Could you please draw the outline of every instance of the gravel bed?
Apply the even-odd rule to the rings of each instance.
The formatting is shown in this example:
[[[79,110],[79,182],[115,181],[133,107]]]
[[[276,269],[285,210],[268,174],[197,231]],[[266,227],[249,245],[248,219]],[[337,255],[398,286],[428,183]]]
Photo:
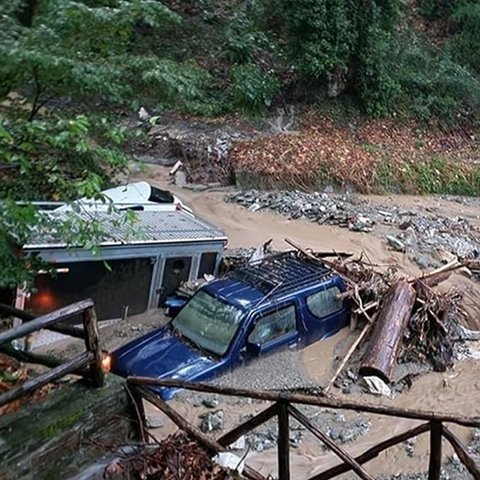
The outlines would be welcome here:
[[[476,240],[480,229],[467,219],[459,216],[447,217],[436,214],[434,208],[421,209],[417,208],[407,209],[391,204],[378,205],[356,195],[343,195],[314,192],[286,191],[264,192],[252,190],[231,193],[224,198],[227,202],[240,204],[252,212],[261,211],[272,211],[292,219],[303,219],[320,224],[334,225],[354,231],[363,232],[370,232],[382,225],[390,231],[384,238],[392,249],[403,252],[407,251],[416,254],[415,260],[421,268],[436,267],[442,262],[442,258],[435,254],[435,250],[443,250],[463,259],[477,258],[480,253],[480,243]],[[454,200],[461,203],[460,199]]]

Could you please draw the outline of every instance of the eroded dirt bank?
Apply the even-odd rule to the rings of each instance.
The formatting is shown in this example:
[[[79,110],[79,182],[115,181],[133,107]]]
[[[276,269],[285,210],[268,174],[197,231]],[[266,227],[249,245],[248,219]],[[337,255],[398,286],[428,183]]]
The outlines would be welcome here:
[[[229,247],[252,247],[272,237],[274,249],[286,249],[285,237],[316,250],[342,250],[366,253],[375,263],[391,263],[406,274],[420,274],[420,268],[407,253],[393,251],[385,240],[385,229],[379,228],[369,233],[357,232],[331,225],[320,225],[303,220],[291,220],[271,212],[252,212],[238,205],[224,202],[225,191],[194,192],[172,186],[166,168],[155,167],[134,176],[173,191],[205,219],[223,228],[229,237]],[[445,373],[432,372],[415,379],[411,388],[395,395],[394,399],[378,398],[358,392],[347,394],[336,388],[331,392],[337,396],[348,395],[350,399],[359,398],[366,401],[419,409],[462,414],[471,416],[480,415],[480,362],[467,358]],[[319,385],[325,384],[332,375],[334,360],[343,353],[353,337],[347,330],[326,341],[318,343],[282,361],[291,364],[292,383],[300,377]],[[369,464],[369,469],[375,476],[412,473],[425,471],[428,463],[428,436],[424,434],[415,442],[391,449]],[[444,199],[424,197],[394,196],[390,197],[361,197],[376,205],[391,202],[406,209],[434,209],[438,215],[449,217],[461,215],[468,218],[475,225],[479,224],[479,210],[476,202],[462,203]],[[335,457],[324,450],[308,435],[304,435],[292,451],[293,478],[302,480],[338,462]],[[369,417],[370,427],[353,443],[347,442],[350,451],[356,455],[381,440],[411,427],[411,421]],[[474,329],[479,327],[480,283],[455,273],[443,287],[455,286],[464,290],[464,302],[472,320],[469,326]],[[235,400],[219,399],[226,428],[263,407],[258,404]],[[262,364],[253,369],[222,380],[227,383],[257,376],[264,377],[257,380],[263,388],[273,388],[279,371]],[[173,402],[189,419],[198,424],[200,414],[210,410],[201,403],[202,398],[186,395]],[[249,453],[249,463],[260,468],[265,474],[275,473],[276,455],[275,449],[266,449],[263,453]],[[465,429],[455,429],[466,442],[470,440],[473,431]],[[448,474],[450,478],[470,478],[460,468]],[[345,422],[358,420],[358,415],[344,413]],[[161,436],[171,430],[167,425],[154,432]],[[444,451],[445,460],[451,459],[452,451],[447,447]],[[342,478],[353,478],[352,474],[347,474]],[[283,382],[289,382],[288,376]]]

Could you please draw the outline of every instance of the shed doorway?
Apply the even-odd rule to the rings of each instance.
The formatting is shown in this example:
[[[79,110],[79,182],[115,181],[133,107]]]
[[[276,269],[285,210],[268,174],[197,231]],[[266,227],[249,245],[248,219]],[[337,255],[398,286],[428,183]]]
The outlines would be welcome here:
[[[192,257],[173,257],[165,260],[165,263],[162,282],[159,291],[159,300],[158,307],[163,307],[165,300],[176,292],[182,282],[188,281],[189,277],[192,260]]]

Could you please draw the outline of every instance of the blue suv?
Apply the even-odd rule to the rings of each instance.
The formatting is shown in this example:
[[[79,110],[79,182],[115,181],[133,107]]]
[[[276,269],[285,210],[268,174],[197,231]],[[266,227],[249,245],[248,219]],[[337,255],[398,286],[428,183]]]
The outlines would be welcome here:
[[[348,303],[338,295],[347,288],[342,278],[326,266],[301,258],[294,252],[286,252],[270,256],[256,263],[234,270],[225,277],[206,284],[190,299],[179,313],[165,326],[131,342],[112,353],[112,371],[122,376],[148,376],[158,378],[171,378],[188,381],[208,380],[230,369],[241,365],[258,357],[286,347],[301,347],[330,336],[347,325],[350,313]],[[157,392],[165,399],[170,399],[178,389],[157,388]]]

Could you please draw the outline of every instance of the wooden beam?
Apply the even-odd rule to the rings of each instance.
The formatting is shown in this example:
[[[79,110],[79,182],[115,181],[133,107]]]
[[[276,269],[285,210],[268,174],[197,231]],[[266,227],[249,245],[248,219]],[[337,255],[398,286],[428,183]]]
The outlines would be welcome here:
[[[169,417],[172,421],[200,444],[204,448],[214,453],[227,450],[215,440],[202,432],[186,420],[163,400],[157,395],[142,387],[137,387],[138,392],[143,398],[151,403],[158,408]],[[244,465],[243,476],[252,480],[266,480],[265,477],[247,465]]]
[[[314,425],[310,421],[305,415],[294,407],[290,405],[288,409],[291,415],[295,418],[302,424],[312,433],[326,445],[339,457],[350,466],[353,471],[363,480],[375,480],[351,455],[339,446],[327,435],[320,430]]]
[[[160,379],[148,377],[134,377],[130,376],[127,380],[130,385],[148,385],[183,389],[222,395],[227,395],[275,402],[284,400],[293,403],[345,410],[350,410],[410,419],[428,421],[437,420],[443,422],[447,422],[469,427],[480,427],[480,417],[468,417],[460,415],[442,414],[434,412],[409,409],[349,401],[343,399],[322,397],[311,395],[260,390],[254,391],[229,387],[221,387],[203,383],[190,382],[168,379]]]
[[[94,305],[93,300],[88,299],[70,305],[34,319],[17,327],[12,328],[0,334],[0,344],[6,343],[34,332],[38,330],[47,328],[60,321],[68,318],[83,311],[88,308]]]
[[[96,312],[94,306],[90,306],[83,311],[82,317],[86,336],[85,343],[87,350],[93,353],[95,361],[90,364],[90,369],[94,384],[98,387],[102,387],[104,384],[104,372],[102,366],[102,361],[103,355],[100,346]]]
[[[70,360],[55,368],[43,374],[28,380],[21,385],[6,392],[0,396],[0,407],[30,393],[47,384],[68,374],[72,373],[77,370],[88,365],[92,361],[94,360],[94,355],[90,352],[83,352]]]
[[[67,325],[60,325],[51,325],[45,328],[51,331],[62,334],[71,336],[76,338],[85,339],[85,334],[83,330],[79,328],[73,326]],[[14,307],[0,303],[0,312],[9,316],[14,317],[27,322],[33,320],[37,317],[23,310],[18,309]]]
[[[225,434],[216,440],[222,446],[226,447],[237,440],[239,438],[267,421],[278,413],[278,405],[279,404],[275,403],[255,416],[244,422]]]
[[[428,480],[440,480],[442,457],[442,423],[437,421],[431,421],[430,424],[430,454],[428,476]]]
[[[26,352],[22,350],[18,350],[14,348],[9,344],[5,344],[0,346],[0,352],[10,356],[22,362],[27,363],[38,364],[43,365],[50,368],[54,368],[64,363],[64,360],[59,359],[48,355],[39,354],[30,352]],[[71,373],[74,373],[80,375],[84,377],[89,377],[90,374],[88,369],[83,368]]]
[[[480,480],[480,470],[479,466],[472,458],[467,452],[465,445],[461,442],[455,434],[445,426],[442,424],[442,432],[443,436],[447,439],[454,449],[457,455],[462,462],[468,470],[475,480]]]
[[[425,432],[430,430],[430,423],[425,423],[414,428],[382,442],[372,447],[368,450],[355,458],[356,462],[361,465],[378,456],[382,452],[387,449],[410,438],[415,437]],[[312,477],[308,480],[328,480],[351,470],[351,466],[346,463],[342,463]]]
[[[287,402],[278,403],[278,446],[277,450],[278,456],[278,476],[279,480],[290,480],[290,461],[289,452],[290,448],[289,441],[289,408]]]
[[[370,336],[369,347],[360,366],[359,374],[363,376],[377,376],[387,383],[390,383],[402,342],[403,338],[404,332],[410,320],[411,314],[416,298],[416,292],[412,285],[405,281],[401,280],[395,283],[389,290],[383,301],[382,307],[375,322],[373,330]]]

